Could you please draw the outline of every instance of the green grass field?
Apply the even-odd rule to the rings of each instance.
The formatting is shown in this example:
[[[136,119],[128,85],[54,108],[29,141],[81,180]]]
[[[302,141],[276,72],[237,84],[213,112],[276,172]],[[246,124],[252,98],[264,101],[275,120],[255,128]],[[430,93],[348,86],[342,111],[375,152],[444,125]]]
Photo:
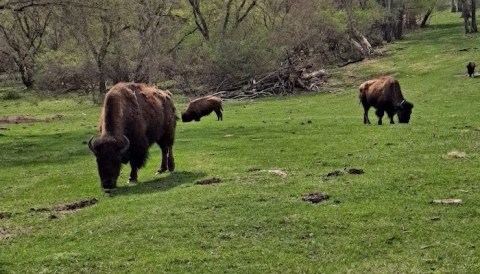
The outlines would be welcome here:
[[[342,92],[247,101],[227,101],[224,105],[224,122],[217,122],[214,114],[197,123],[178,124],[174,151],[177,167],[173,174],[154,175],[160,160],[158,147],[151,147],[149,163],[139,172],[139,185],[127,186],[129,167],[124,165],[117,190],[107,196],[101,191],[95,160],[85,143],[96,132],[100,108],[86,99],[33,99],[30,95],[18,100],[0,100],[0,116],[29,115],[37,118],[62,117],[46,122],[1,124],[0,135],[0,273],[352,273],[480,273],[478,229],[480,225],[480,147],[480,78],[467,78],[465,64],[470,60],[480,62],[479,35],[465,36],[458,14],[438,13],[433,16],[430,28],[387,46],[387,56],[332,71],[344,88]],[[400,81],[405,97],[415,104],[410,125],[363,125],[363,110],[357,99],[357,86],[372,76],[393,75]],[[97,204],[71,212],[40,210],[92,198],[99,199]],[[330,199],[317,204],[302,201],[302,196],[312,192],[327,193]],[[344,168],[360,168],[366,172],[360,175],[347,174],[329,178],[326,174]],[[462,198],[463,205],[430,204],[433,199]],[[213,177],[221,178],[222,183],[211,185],[195,185],[196,181]],[[278,168],[289,175],[283,177],[267,172]],[[447,154],[453,151],[465,152],[466,156],[454,158]],[[177,110],[185,108],[184,98],[177,98]],[[374,111],[370,110],[371,122],[376,121]]]

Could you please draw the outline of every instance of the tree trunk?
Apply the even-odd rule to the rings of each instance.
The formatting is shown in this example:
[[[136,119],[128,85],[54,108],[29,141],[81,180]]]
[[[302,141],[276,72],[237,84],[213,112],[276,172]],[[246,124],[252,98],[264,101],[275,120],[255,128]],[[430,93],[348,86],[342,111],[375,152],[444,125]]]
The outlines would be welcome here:
[[[477,26],[476,15],[476,0],[471,0],[471,32],[478,32]]]
[[[406,17],[405,28],[411,30],[413,30],[417,28],[418,27],[417,22],[417,14],[413,13],[415,12],[409,11],[411,12],[407,12]]]
[[[393,24],[391,21],[391,18],[388,18],[386,23],[382,24],[383,40],[384,40],[388,43],[392,42],[394,40],[393,29],[394,29]]]
[[[19,70],[21,75],[22,82],[25,86],[29,90],[33,88],[34,83],[32,73],[28,67],[21,65],[23,66],[19,66]]]
[[[421,23],[420,27],[422,28],[426,27],[428,20],[429,19],[431,14],[432,14],[432,10],[428,10],[428,11],[424,16]],[[453,0],[452,1],[453,3]]]
[[[451,0],[451,12],[457,12],[457,8],[455,4],[455,0]]]
[[[99,93],[102,98],[106,92],[106,82],[105,75],[104,73],[100,73],[98,77],[99,85]]]
[[[470,19],[470,14],[469,9],[468,9],[466,0],[461,0],[461,4],[459,6],[463,7],[462,8],[462,16],[464,20],[464,24],[465,32],[466,34],[471,32],[470,26],[470,22],[469,17]]]
[[[141,58],[136,67],[135,72],[134,78],[134,82],[139,83],[149,83],[150,78],[146,68],[145,67],[145,58]]]
[[[403,28],[404,20],[405,8],[404,6],[398,10],[398,15],[394,33],[395,39],[402,39],[403,35]]]
[[[14,60],[17,66],[21,76],[22,82],[27,89],[32,89],[34,84],[33,76],[33,72],[32,71],[27,64],[25,60],[17,59]]]
[[[98,97],[102,99],[106,92],[106,76],[105,74],[103,61],[99,60],[97,62],[98,76],[98,80],[99,96],[101,97]]]

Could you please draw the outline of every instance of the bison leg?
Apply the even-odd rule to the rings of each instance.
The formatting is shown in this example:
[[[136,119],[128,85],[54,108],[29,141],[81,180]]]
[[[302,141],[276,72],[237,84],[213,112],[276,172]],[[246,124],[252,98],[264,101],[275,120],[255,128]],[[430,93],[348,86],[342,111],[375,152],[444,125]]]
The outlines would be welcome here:
[[[222,120],[223,122],[223,116],[221,110],[217,109],[214,110],[217,116],[217,120],[219,121]]]
[[[371,124],[369,119],[368,116],[368,112],[370,107],[368,106],[364,106],[364,124]]]
[[[167,171],[168,149],[168,148],[165,143],[163,141],[159,143],[159,145],[161,149],[162,158],[160,167],[157,171],[157,174],[160,174],[166,171]]]
[[[364,124],[370,124],[370,121],[368,117],[368,112],[370,108],[370,106],[366,100],[365,98],[361,97],[360,99],[364,109]]]
[[[371,124],[371,123],[368,117],[368,111],[367,109],[364,113],[364,124]]]
[[[378,125],[382,125],[382,119],[384,115],[384,110],[382,109],[377,109],[376,111],[376,115],[377,115],[379,119],[378,121]]]
[[[173,146],[169,145],[171,146],[168,146],[168,169],[170,172],[174,171],[175,167],[175,165],[173,153]]]
[[[148,144],[146,138],[143,139],[139,139],[137,143],[137,144],[131,146],[130,164],[131,168],[130,176],[128,182],[129,183],[136,183],[138,178],[138,169],[140,169],[145,163],[148,156]]]
[[[133,184],[137,183],[138,177],[138,167],[135,167],[133,163],[131,163],[131,170],[128,182],[126,183]]]
[[[173,154],[172,146],[167,144],[165,141],[157,142],[161,149],[162,157],[160,168],[157,170],[157,174],[160,174],[168,170],[173,171],[175,167],[174,161]]]
[[[395,112],[387,111],[387,114],[390,120],[390,124],[394,124],[394,122],[393,118],[395,114]]]

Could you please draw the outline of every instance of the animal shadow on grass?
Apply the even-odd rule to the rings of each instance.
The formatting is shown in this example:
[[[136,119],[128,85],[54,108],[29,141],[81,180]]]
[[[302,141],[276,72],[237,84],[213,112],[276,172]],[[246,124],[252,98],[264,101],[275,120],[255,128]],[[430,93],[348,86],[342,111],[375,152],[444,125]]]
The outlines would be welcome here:
[[[167,191],[175,187],[179,186],[183,184],[192,184],[200,178],[204,177],[208,174],[201,172],[178,171],[178,172],[169,173],[167,176],[162,176],[152,180],[143,182],[139,182],[138,184],[130,186],[122,186],[118,188],[111,192],[112,196],[145,194],[156,192],[160,192]]]

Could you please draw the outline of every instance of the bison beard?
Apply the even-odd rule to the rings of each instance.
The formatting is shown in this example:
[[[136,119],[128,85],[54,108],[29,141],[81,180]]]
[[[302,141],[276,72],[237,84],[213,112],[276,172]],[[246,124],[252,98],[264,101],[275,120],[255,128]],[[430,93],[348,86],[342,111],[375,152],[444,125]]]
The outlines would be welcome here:
[[[398,81],[388,75],[377,79],[367,81],[361,84],[359,88],[359,97],[364,109],[364,124],[370,124],[370,121],[368,117],[368,110],[373,106],[376,110],[375,114],[379,117],[378,124],[381,125],[385,111],[390,119],[390,123],[394,124],[393,118],[396,113],[398,117],[399,123],[409,123],[410,118],[413,107],[413,104],[405,100],[402,94]]]
[[[129,83],[118,83],[107,92],[100,118],[100,136],[89,140],[88,145],[96,157],[101,186],[105,189],[115,188],[122,164],[130,163],[131,169],[129,182],[136,182],[138,178],[138,169],[144,165],[148,156],[148,149],[154,142],[160,146],[162,153],[161,166],[157,172],[161,173],[167,170],[174,171],[173,144],[177,118],[175,114],[175,108],[171,97],[171,93],[141,84]]]

